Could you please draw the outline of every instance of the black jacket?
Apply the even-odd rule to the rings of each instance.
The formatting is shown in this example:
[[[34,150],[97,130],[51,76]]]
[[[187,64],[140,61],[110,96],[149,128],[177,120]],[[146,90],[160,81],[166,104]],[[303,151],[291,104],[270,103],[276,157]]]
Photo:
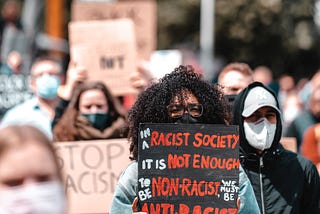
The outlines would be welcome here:
[[[277,127],[274,139],[271,148],[265,150],[259,155],[256,151],[248,142],[245,137],[242,113],[246,96],[251,89],[258,86],[262,86],[272,93],[275,98],[276,98],[272,91],[260,83],[256,82],[251,84],[236,97],[233,110],[233,123],[239,125],[240,139],[240,157],[241,163],[247,174],[253,186],[258,204],[262,213],[308,213],[312,214],[316,213],[320,213],[320,179],[316,168],[309,160],[298,154],[287,150],[282,147],[280,143],[282,127],[280,114],[277,112]]]

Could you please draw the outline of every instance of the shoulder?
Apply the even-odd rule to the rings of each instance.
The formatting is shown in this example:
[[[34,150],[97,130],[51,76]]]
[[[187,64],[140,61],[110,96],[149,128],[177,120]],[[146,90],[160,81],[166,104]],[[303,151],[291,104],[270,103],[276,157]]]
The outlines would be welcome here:
[[[134,161],[130,162],[121,174],[119,180],[119,184],[125,187],[131,186],[135,186],[137,185],[138,173],[138,165],[137,161]]]
[[[288,165],[292,166],[292,168],[295,168],[300,169],[306,174],[307,174],[311,172],[312,174],[314,173],[318,174],[315,165],[308,159],[302,155],[298,153],[295,153],[291,151],[287,150],[284,149],[283,153],[282,151],[282,161],[288,161]]]

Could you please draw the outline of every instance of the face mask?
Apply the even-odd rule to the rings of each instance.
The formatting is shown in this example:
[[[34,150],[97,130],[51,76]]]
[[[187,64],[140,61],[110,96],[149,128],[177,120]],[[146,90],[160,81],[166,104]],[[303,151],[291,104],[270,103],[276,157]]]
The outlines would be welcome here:
[[[36,79],[36,84],[37,92],[39,96],[45,99],[53,99],[58,96],[57,95],[58,88],[60,84],[60,82],[59,78],[53,75],[45,74]]]
[[[66,210],[65,197],[62,185],[60,182],[55,181],[53,182],[49,182],[30,185],[23,187],[18,187],[7,190],[0,191],[0,213],[3,214],[45,214],[64,214]]]
[[[275,134],[276,128],[276,124],[271,124],[266,118],[262,118],[257,122],[253,123],[245,122],[245,120],[243,124],[244,126],[244,130],[246,138],[250,145],[255,148],[262,151],[271,147]]]
[[[89,122],[93,127],[102,131],[104,129],[108,126],[109,113],[95,113],[93,114],[82,114]]]
[[[195,124],[200,122],[196,119],[197,118],[191,116],[190,114],[186,113],[181,116],[183,117],[175,118],[171,118],[173,123],[180,123]]]

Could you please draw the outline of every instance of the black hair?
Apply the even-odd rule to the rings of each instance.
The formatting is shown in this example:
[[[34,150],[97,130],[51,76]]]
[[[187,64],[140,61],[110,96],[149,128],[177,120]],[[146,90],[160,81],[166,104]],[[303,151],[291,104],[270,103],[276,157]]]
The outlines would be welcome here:
[[[129,129],[129,135],[131,159],[137,160],[138,152],[138,139],[139,123],[170,123],[170,117],[168,116],[167,107],[174,96],[185,90],[191,91],[203,106],[203,113],[201,117],[197,118],[200,123],[209,124],[229,124],[230,120],[230,114],[227,101],[217,86],[203,80],[201,75],[194,72],[194,69],[190,66],[183,66],[181,65],[173,70],[174,71],[166,75],[157,82],[152,84],[144,91],[139,95],[137,100],[130,110],[128,115]]]

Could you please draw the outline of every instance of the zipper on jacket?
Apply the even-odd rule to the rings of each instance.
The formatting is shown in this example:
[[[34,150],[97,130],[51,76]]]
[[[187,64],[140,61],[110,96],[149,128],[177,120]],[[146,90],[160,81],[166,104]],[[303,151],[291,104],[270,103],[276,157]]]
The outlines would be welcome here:
[[[265,214],[264,199],[263,188],[263,184],[262,175],[261,171],[264,166],[263,163],[263,158],[262,155],[259,159],[259,170],[260,186],[260,192],[261,202],[261,206],[262,214]]]

